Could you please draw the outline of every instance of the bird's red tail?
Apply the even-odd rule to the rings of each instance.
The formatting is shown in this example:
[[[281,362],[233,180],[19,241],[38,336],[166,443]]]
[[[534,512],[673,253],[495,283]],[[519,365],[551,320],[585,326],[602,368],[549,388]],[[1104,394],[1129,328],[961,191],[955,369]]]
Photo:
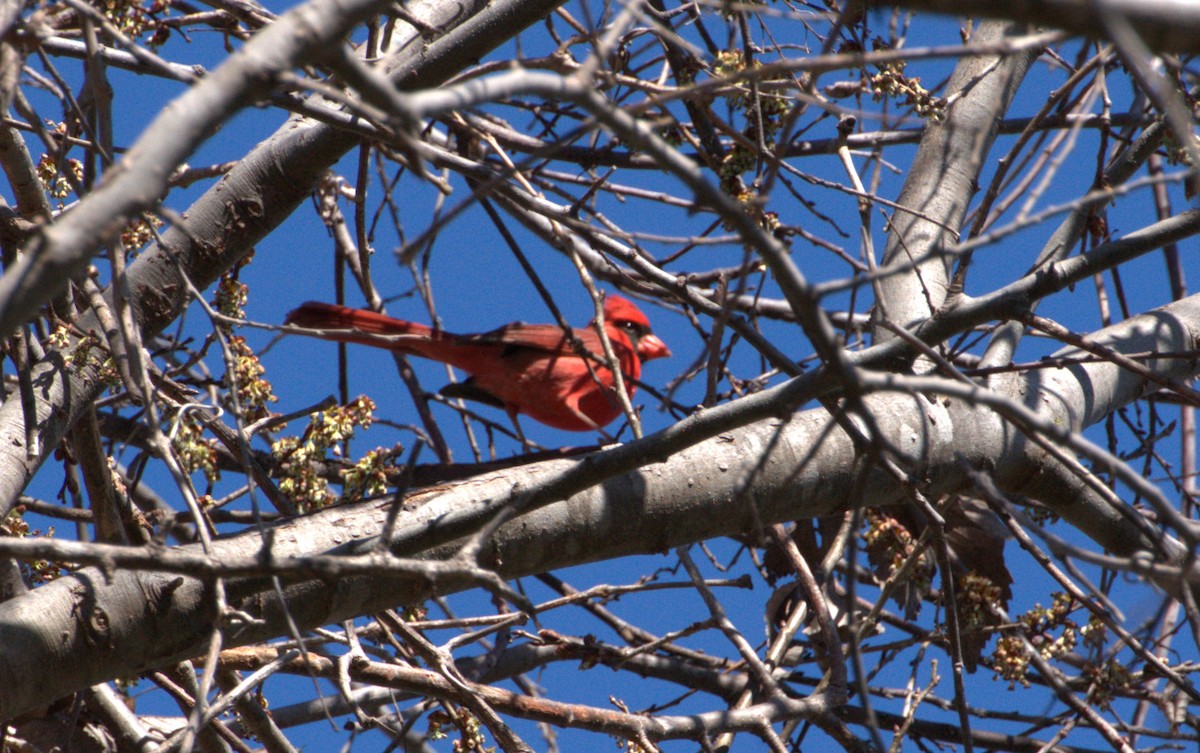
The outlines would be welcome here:
[[[312,329],[323,330],[322,337],[331,340],[364,344],[387,348],[388,344],[368,335],[395,336],[406,336],[416,338],[432,338],[435,332],[426,325],[397,319],[371,311],[324,303],[309,301],[288,313],[285,324]],[[396,343],[396,349],[405,349],[403,345]]]

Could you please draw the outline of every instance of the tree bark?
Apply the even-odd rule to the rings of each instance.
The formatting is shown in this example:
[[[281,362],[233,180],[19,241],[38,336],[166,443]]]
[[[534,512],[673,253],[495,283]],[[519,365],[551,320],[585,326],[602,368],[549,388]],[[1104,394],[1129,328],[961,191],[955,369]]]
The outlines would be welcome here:
[[[829,514],[853,506],[888,505],[905,499],[905,488],[866,456],[823,408],[783,418],[761,420],[673,452],[657,463],[677,428],[582,459],[549,461],[411,494],[390,542],[393,554],[447,562],[470,534],[507,505],[528,507],[483,543],[477,563],[507,579],[620,556],[654,553],[717,536],[752,533],[763,524]],[[469,567],[431,569],[423,575],[384,559],[338,578],[338,558],[372,552],[392,502],[375,501],[331,509],[217,541],[206,567],[194,560],[177,563],[178,573],[138,571],[113,558],[107,569],[91,567],[0,605],[0,720],[31,712],[79,688],[201,654],[216,617],[208,579],[236,567],[284,572],[281,603],[268,577],[241,577],[226,581],[228,604],[262,622],[226,627],[226,645],[243,645],[287,634],[286,610],[301,630],[480,585],[482,573]],[[1042,483],[1039,454],[1030,437],[982,401],[881,388],[864,399],[878,446],[887,446],[908,477],[922,479],[930,496],[969,489],[971,470],[984,469],[1010,494],[1037,496],[1064,488]],[[995,380],[990,393],[1065,431],[1076,431],[1145,393],[1154,384],[1105,361]],[[1120,353],[1186,352],[1200,344],[1200,294],[1101,331],[1089,340]],[[1124,509],[1096,507],[1089,499],[1041,499],[1108,549],[1125,557],[1153,545]],[[1194,358],[1162,358],[1147,363],[1158,378],[1183,379],[1200,372]],[[1181,565],[1185,550],[1177,545],[1152,559]],[[581,489],[563,498],[552,493],[574,475]],[[330,554],[324,564],[288,562],[286,558]],[[1055,357],[1079,356],[1081,351],[1068,347]],[[160,559],[170,567],[170,550]]]
[[[1193,53],[1200,51],[1200,7],[1190,2],[1174,0],[1105,0],[1100,4],[1087,0],[1014,0],[1000,3],[989,0],[902,0],[898,2],[884,2],[880,0],[865,0],[865,5],[877,7],[902,7],[912,10],[939,13],[957,16],[1004,18],[1026,24],[1063,29],[1073,33],[1095,38],[1105,38],[1108,34],[1105,15],[1123,17],[1149,47],[1162,52]]]

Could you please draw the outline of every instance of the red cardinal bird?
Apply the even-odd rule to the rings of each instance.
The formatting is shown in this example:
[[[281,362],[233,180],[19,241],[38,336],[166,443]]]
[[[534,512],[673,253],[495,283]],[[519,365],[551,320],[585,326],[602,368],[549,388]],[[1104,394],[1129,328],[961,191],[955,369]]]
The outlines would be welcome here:
[[[572,431],[598,430],[623,413],[611,391],[614,384],[613,373],[599,360],[591,363],[596,379],[590,374],[584,357],[574,351],[564,331],[556,325],[534,325],[516,322],[482,334],[461,335],[435,330],[426,325],[396,319],[371,311],[309,301],[288,314],[285,323],[321,331],[313,334],[324,339],[365,344],[447,363],[471,375],[464,383],[444,387],[441,394],[472,399],[504,408],[512,417],[521,412],[551,427]],[[643,361],[670,356],[670,349],[652,332],[647,318],[631,301],[611,294],[604,302],[604,327],[623,372],[628,395],[632,398]],[[604,352],[598,334],[590,327],[572,331],[585,350],[601,358]]]

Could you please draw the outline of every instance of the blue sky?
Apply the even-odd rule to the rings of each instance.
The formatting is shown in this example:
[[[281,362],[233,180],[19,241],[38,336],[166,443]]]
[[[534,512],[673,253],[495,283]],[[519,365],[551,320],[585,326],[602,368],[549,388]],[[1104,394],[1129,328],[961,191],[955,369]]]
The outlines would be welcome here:
[[[429,272],[444,328],[460,332],[484,331],[511,320],[550,321],[550,316],[491,223],[475,206],[442,229],[431,254]],[[305,299],[333,300],[333,243],[310,207],[304,206],[258,247],[255,261],[241,276],[250,286],[250,318],[280,324],[286,312]],[[394,316],[425,320],[424,307],[412,293],[412,277],[395,262],[394,251],[427,228],[438,195],[428,186],[406,175],[397,193],[402,236],[385,220],[380,223],[373,266],[376,283]],[[275,344],[263,359],[284,413],[303,408],[336,391],[335,346],[290,336]],[[625,680],[606,669],[582,670],[564,663],[537,677],[557,698],[606,705],[605,697],[616,694],[636,710],[672,695],[650,682]],[[378,416],[396,424],[416,423],[416,414],[387,353],[354,346],[350,350],[350,394],[368,393],[378,403]],[[786,224],[799,224],[857,255],[858,214],[854,198],[797,181],[798,190],[847,235],[843,236],[779,192],[771,200]],[[129,145],[159,109],[182,89],[180,85],[112,70],[118,143]],[[1016,234],[977,254],[967,293],[978,294],[1015,278],[1031,265],[1054,221]],[[581,326],[592,316],[590,303],[569,260],[509,220],[508,224],[569,320]],[[189,160],[194,167],[238,158],[282,123],[279,111],[252,108],[231,121]],[[668,602],[659,595],[625,597],[611,609],[657,633],[676,630],[708,616],[695,593],[681,591]],[[647,305],[655,330],[674,349],[674,359],[648,364],[642,378],[660,388],[703,352],[704,343],[683,315]],[[708,216],[601,196],[602,210],[627,228],[658,234],[688,235],[711,222]],[[1078,146],[1038,204],[1042,208],[1074,198],[1089,186],[1095,169],[1095,131],[1083,131]],[[1168,301],[1167,280],[1159,254],[1153,254],[1121,271],[1122,286],[1133,313]],[[580,589],[595,583],[628,583],[655,569],[673,567],[672,556],[647,556],[573,569],[562,576]],[[1079,332],[1098,327],[1096,296],[1082,284],[1074,292],[1049,299],[1039,312]],[[1065,77],[1061,68],[1037,62],[1010,113],[1030,116]],[[751,638],[760,638],[766,586],[759,580],[754,592],[721,591],[731,613]],[[848,268],[832,255],[797,238],[792,253],[812,282],[841,279]],[[1153,216],[1148,190],[1117,200],[1108,218],[1117,235],[1141,227]],[[1009,562],[1021,562],[1013,611],[1049,601],[1049,578],[1010,551]],[[168,45],[166,53],[176,61],[215,66],[224,55],[223,38],[198,32],[189,46]],[[1036,692],[997,697],[997,686],[984,670],[970,678],[969,692],[1001,708],[1030,710],[1046,699]],[[700,271],[740,263],[742,249],[731,243],[692,251],[671,271]],[[959,23],[922,17],[915,23],[907,46],[958,43]],[[345,734],[319,722],[291,734],[294,742],[312,751],[339,745]],[[793,325],[765,321],[763,328],[784,351],[798,358],[810,354],[810,347]],[[595,437],[555,431],[527,420],[521,425],[530,438],[548,447],[589,444]],[[355,451],[413,441],[412,432],[380,424],[355,441]],[[576,612],[547,615],[545,624],[566,633],[596,632],[605,641],[617,638]],[[834,155],[795,161],[804,172],[842,185],[848,182]],[[618,171],[613,180],[683,194],[676,182],[652,172]],[[1123,606],[1134,624],[1158,603],[1148,589],[1118,588],[1131,594]],[[459,424],[446,409],[435,408],[458,460],[471,459]],[[612,750],[612,743],[600,736],[563,732],[562,750]],[[730,368],[742,378],[759,374],[758,358],[744,343],[738,346]],[[461,615],[495,611],[480,594],[462,594],[448,600]],[[277,706],[312,694],[308,679],[270,681],[291,688],[271,700]],[[946,75],[954,61],[938,60],[911,67],[929,87]],[[639,393],[647,432],[667,426],[673,419]],[[58,473],[51,460],[30,493],[50,499],[57,494]],[[685,640],[689,646],[732,656],[729,645],[712,632]],[[433,392],[446,381],[441,365],[417,364],[424,388]],[[1017,360],[1032,360],[1058,348],[1032,336],[1026,339]],[[904,176],[885,167],[880,174],[880,195],[895,199]],[[704,394],[703,376],[681,386],[675,400],[693,406]],[[1131,99],[1120,75],[1111,75],[1113,111],[1125,111]],[[544,54],[547,41],[539,26],[521,38],[526,55]],[[182,211],[207,185],[171,193],[167,205]],[[916,145],[889,148],[886,161],[903,171]],[[1181,246],[1190,280],[1200,279],[1193,240]],[[490,108],[520,127],[533,127],[529,117],[503,105]],[[688,699],[670,713],[716,708],[711,698]],[[805,135],[808,139],[834,136],[835,121],[827,118]],[[201,337],[207,326],[195,306],[188,314],[187,330]],[[718,560],[728,561],[739,548],[730,541],[713,542]],[[883,248],[886,231],[877,212],[871,225],[877,250]],[[950,697],[949,660],[942,658],[940,694]],[[535,601],[549,596],[545,588],[530,578],[523,584]],[[454,207],[470,193],[458,180],[445,208]],[[532,725],[519,723],[519,732],[537,748],[543,747]],[[371,751],[382,747],[377,733],[370,733],[355,748]],[[904,662],[898,662],[874,683],[897,682]],[[357,155],[350,154],[338,165],[340,174],[353,177]],[[270,334],[247,330],[247,335],[259,348],[274,338]],[[765,297],[780,297],[770,277],[761,280]],[[1097,745],[1088,733],[1076,733],[1067,742]],[[997,142],[992,163],[1013,142],[1010,136]],[[79,63],[63,62],[65,76],[78,78]],[[734,576],[750,569],[744,551],[735,565]],[[481,406],[479,411],[504,424],[503,412]],[[1176,208],[1186,204],[1179,186],[1171,187]],[[500,441],[498,455],[511,456],[516,445]],[[381,195],[376,181],[368,198],[374,210]],[[825,302],[833,310],[847,304],[846,295]],[[646,243],[653,254],[665,254],[671,247]],[[1095,427],[1089,436],[1103,442],[1104,427]],[[169,488],[161,478],[150,478],[161,492]],[[677,742],[666,750],[688,750],[692,746]],[[682,580],[683,573],[663,574],[665,580]],[[875,25],[882,31],[887,19],[877,15]],[[828,73],[822,85],[842,78]],[[861,296],[856,311],[867,310]]]

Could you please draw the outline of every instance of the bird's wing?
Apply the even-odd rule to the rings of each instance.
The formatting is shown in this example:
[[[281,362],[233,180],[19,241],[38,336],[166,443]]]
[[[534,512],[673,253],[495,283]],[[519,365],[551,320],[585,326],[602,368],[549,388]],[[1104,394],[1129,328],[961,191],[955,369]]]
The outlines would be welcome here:
[[[504,345],[511,348],[528,349],[562,355],[574,355],[573,350],[562,328],[555,325],[515,322],[481,334],[455,336],[459,343],[492,344]],[[571,331],[586,351],[599,357],[604,353],[598,334],[590,328],[576,328]],[[607,327],[609,338],[619,358],[627,352],[632,352],[632,346],[626,334],[615,327]]]
[[[457,340],[463,344],[482,344],[512,346],[550,352],[569,352],[566,335],[560,327],[553,325],[537,325],[520,322],[515,322],[484,333],[458,336]],[[581,330],[574,330],[577,336],[591,334],[592,340],[596,339],[594,333],[586,333]]]

